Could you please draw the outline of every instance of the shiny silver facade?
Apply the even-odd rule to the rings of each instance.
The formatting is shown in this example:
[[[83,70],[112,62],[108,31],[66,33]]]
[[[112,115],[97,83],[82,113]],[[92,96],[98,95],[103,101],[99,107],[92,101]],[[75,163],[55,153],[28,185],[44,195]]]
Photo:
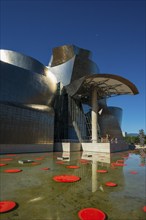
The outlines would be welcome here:
[[[22,68],[26,70],[30,70],[29,71],[41,74],[45,74],[46,70],[46,67],[38,61],[37,60],[33,58],[17,52],[9,50],[2,50],[1,48],[0,53],[0,60],[6,63]]]
[[[73,45],[65,45],[63,46],[54,48],[52,58],[49,64],[49,68],[56,77],[57,78],[57,82],[61,82],[63,85],[64,86],[68,85],[77,80],[85,76],[91,75],[95,73],[99,73],[99,69],[97,65],[91,59],[91,52],[88,50],[83,49]]]
[[[56,91],[56,83],[54,75],[48,72],[48,68],[36,60],[30,57],[14,52],[5,50],[1,50],[1,59],[0,63],[1,67],[0,72],[0,144],[27,144],[54,143],[54,111],[52,107],[52,102],[54,95]]]
[[[108,109],[112,115],[116,118],[121,128],[122,124],[122,120],[123,112],[122,108],[112,106],[108,106]]]
[[[53,48],[52,56],[48,66],[45,66],[35,59],[13,51],[5,50],[0,51],[1,55],[0,60],[1,67],[0,72],[0,144],[33,144],[61,142],[66,141],[81,142],[91,141],[91,115],[89,110],[88,114],[84,112],[83,104],[87,104],[91,109],[91,95],[93,87],[97,87],[97,101],[99,105],[99,109],[102,109],[102,113],[98,118],[98,125],[99,141],[108,134],[110,137],[122,139],[121,123],[122,113],[122,109],[108,107],[106,103],[106,98],[117,95],[130,94],[134,95],[138,93],[137,87],[128,80],[117,75],[100,73],[98,66],[91,59],[91,52],[73,45],[64,45],[64,46]]]
[[[37,108],[35,108],[35,106],[28,107],[30,106],[21,105],[10,103],[0,103],[0,123],[1,121],[0,128],[0,143],[3,144],[53,144],[54,142],[54,112],[52,108],[44,106],[43,108],[41,105],[41,109]]]
[[[121,131],[122,114],[122,109],[117,107],[108,107],[106,103],[106,100],[103,100],[105,101],[99,102],[99,108],[102,109],[102,113],[99,117],[98,121],[100,129],[100,135],[102,139],[103,137],[105,141],[106,138],[108,134],[109,137],[109,141],[110,140],[117,138],[119,140],[117,141],[122,141],[123,137],[122,130]]]
[[[92,90],[95,86],[97,89],[97,96],[99,105],[99,109],[103,108],[102,114],[98,116],[98,123],[99,143],[107,134],[113,138],[118,138],[118,140],[122,140],[121,121],[121,110],[117,108],[112,109],[107,106],[106,102],[106,98],[112,97],[112,96],[129,94],[133,95],[138,94],[138,90],[133,83],[126,79],[117,75],[110,74],[104,73],[100,73],[98,66],[91,60],[91,52],[77,47],[73,45],[65,45],[53,49],[53,54],[51,60],[49,64],[49,68],[56,77],[58,82],[59,88],[56,101],[54,106],[55,112],[56,121],[55,126],[55,141],[77,141],[82,142],[91,141],[92,126],[91,125],[91,111],[87,114],[85,114],[83,109],[82,104],[88,104],[91,108],[91,98]]]

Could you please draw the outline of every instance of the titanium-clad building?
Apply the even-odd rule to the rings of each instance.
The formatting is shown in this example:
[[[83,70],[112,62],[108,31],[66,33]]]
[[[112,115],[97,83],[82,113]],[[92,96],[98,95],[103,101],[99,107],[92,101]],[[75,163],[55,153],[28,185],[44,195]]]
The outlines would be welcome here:
[[[54,111],[51,105],[52,100],[56,91],[56,80],[53,74],[49,73],[47,68],[36,60],[34,59],[16,52],[4,50],[1,50],[1,54],[0,83],[0,144],[19,144],[54,143]]]
[[[104,141],[104,137],[108,135],[110,139],[117,138],[122,142],[123,138],[121,129],[122,109],[114,107],[108,107],[106,103],[106,99],[116,95],[130,94],[134,95],[138,93],[137,87],[128,80],[115,74],[100,73],[99,68],[91,59],[91,52],[72,45],[65,45],[63,46],[54,48],[52,54],[49,64],[45,66],[35,59],[13,51],[5,50],[0,51],[1,55],[0,60],[1,65],[0,74],[0,144],[47,144],[51,146],[57,142],[92,142],[96,143]]]

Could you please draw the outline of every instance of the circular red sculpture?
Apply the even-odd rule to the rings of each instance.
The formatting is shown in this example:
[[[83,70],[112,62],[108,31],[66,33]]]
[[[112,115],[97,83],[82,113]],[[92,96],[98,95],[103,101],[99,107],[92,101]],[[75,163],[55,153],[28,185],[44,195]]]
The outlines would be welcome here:
[[[39,157],[41,158],[37,158],[34,160],[43,160],[45,158]]]
[[[16,203],[13,201],[0,201],[0,213],[3,213],[11,210],[15,208],[16,207]]]
[[[83,164],[88,164],[90,162],[88,160],[84,159],[80,159],[80,163]]]
[[[105,220],[106,216],[101,210],[94,208],[87,208],[80,210],[78,213],[78,215],[81,220]]]
[[[56,161],[56,164],[64,164],[64,162],[62,161]]]
[[[46,167],[44,168],[40,168],[43,170],[47,170],[51,169]]]
[[[1,161],[10,161],[14,159],[11,158],[0,158]]]
[[[106,182],[105,185],[108,186],[113,187],[117,186],[117,184],[112,182]]]
[[[75,182],[80,180],[81,178],[77,176],[71,175],[57,175],[59,176],[54,176],[53,179],[54,180],[57,182]]]
[[[118,163],[116,162],[111,164],[114,166],[127,166],[127,164],[122,163]]]
[[[4,172],[9,173],[15,173],[23,171],[20,169],[7,169],[9,170],[4,170]]]
[[[42,163],[32,162],[34,163],[30,163],[33,165],[40,165]]]
[[[146,206],[144,206],[143,209],[144,212],[146,212]]]
[[[0,166],[6,166],[8,164],[0,164]]]
[[[142,163],[138,166],[146,166],[144,165],[146,164]]]
[[[66,167],[66,168],[75,169],[81,168],[79,166],[71,165],[67,166]]]
[[[135,171],[130,171],[131,174],[137,174],[139,172]]]
[[[102,173],[107,173],[109,171],[105,170],[98,170],[95,172]]]

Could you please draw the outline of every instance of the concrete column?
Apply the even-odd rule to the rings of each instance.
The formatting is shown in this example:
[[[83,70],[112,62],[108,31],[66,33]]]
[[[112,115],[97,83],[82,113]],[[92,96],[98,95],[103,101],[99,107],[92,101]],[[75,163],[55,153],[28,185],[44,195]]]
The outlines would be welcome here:
[[[95,192],[97,190],[98,186],[97,172],[96,172],[98,168],[98,164],[97,160],[94,160],[94,156],[93,154],[92,168],[92,192]]]
[[[97,89],[95,86],[92,91],[92,107],[91,105],[92,109],[92,143],[97,143],[98,139],[97,126],[98,114],[97,110],[98,110],[97,93]]]

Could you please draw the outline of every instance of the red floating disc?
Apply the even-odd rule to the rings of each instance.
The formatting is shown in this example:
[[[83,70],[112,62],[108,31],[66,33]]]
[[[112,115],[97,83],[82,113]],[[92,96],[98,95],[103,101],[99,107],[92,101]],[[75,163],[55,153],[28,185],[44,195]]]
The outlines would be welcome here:
[[[10,161],[14,159],[10,158],[1,158],[0,160],[3,161]]]
[[[98,170],[95,172],[102,173],[107,173],[109,171],[105,170]]]
[[[88,163],[89,161],[85,159],[80,159],[80,162],[83,163]]]
[[[145,164],[143,163],[138,166],[145,166]]]
[[[75,182],[80,180],[81,178],[77,176],[71,175],[61,175],[57,176],[54,176],[53,179],[54,180],[57,182]]]
[[[78,212],[79,219],[80,218],[82,220],[105,220],[106,218],[106,217],[105,213],[98,209],[94,208],[86,208],[81,210]]]
[[[81,168],[79,166],[71,165],[70,166],[66,166],[66,168],[75,169]]]
[[[117,160],[116,163],[124,163],[124,160]]]
[[[82,164],[89,164],[89,162],[79,162]]]
[[[112,182],[106,182],[105,185],[108,186],[113,187],[117,186],[117,184]]]
[[[139,172],[135,171],[130,171],[131,174],[137,174]]]
[[[34,162],[30,164],[34,165],[40,165],[40,163]]]
[[[9,170],[4,170],[4,172],[9,173],[15,173],[23,171],[20,169],[7,169]]]
[[[15,202],[11,201],[0,201],[0,213],[3,213],[11,210],[15,208],[16,204]]]
[[[6,166],[8,164],[0,164],[0,166]]]
[[[116,169],[115,165],[114,164],[116,163],[111,163],[111,167],[112,169]]]
[[[126,166],[128,165],[123,163],[119,163],[115,162],[117,163],[111,163],[115,166]]]
[[[49,170],[51,168],[40,168],[43,170]]]
[[[43,160],[45,158],[37,158],[34,160]]]
[[[144,206],[143,209],[144,212],[146,212],[146,206]]]

